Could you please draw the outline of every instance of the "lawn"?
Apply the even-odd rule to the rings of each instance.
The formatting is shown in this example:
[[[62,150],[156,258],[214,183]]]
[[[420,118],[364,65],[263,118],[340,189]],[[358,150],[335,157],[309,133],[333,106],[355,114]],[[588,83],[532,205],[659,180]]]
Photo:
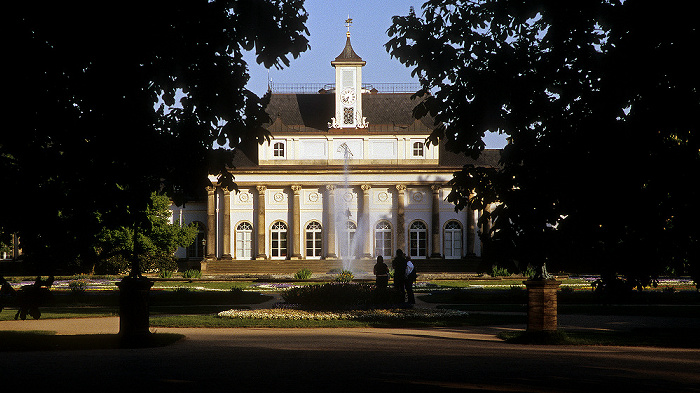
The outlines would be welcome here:
[[[468,315],[459,317],[347,319],[301,318],[222,318],[216,314],[228,310],[247,310],[252,305],[270,300],[274,293],[283,294],[291,288],[324,284],[319,282],[263,281],[246,280],[236,281],[194,280],[156,281],[150,295],[151,327],[182,327],[231,328],[241,327],[296,328],[321,327],[327,328],[348,327],[421,327],[522,325],[526,323],[527,293],[520,279],[490,280],[440,280],[419,282],[416,286],[416,295],[426,302],[434,302],[439,309],[468,311]],[[592,291],[589,279],[565,279],[558,294],[559,314],[608,315],[630,315],[684,317],[700,315],[700,293],[687,283],[669,283],[640,292],[634,292],[618,298],[605,297]],[[644,345],[699,348],[698,329],[685,330],[669,329],[644,329],[626,333],[606,332],[557,332],[556,336],[538,337],[524,332],[502,333],[501,338],[507,342],[579,345]],[[70,278],[58,281],[52,289],[50,302],[41,307],[43,319],[118,316],[118,292],[115,278],[86,280],[88,284],[80,291],[70,290]],[[109,348],[118,345],[110,335],[80,336],[72,340],[55,336],[50,332],[0,332],[0,342],[31,342],[28,349],[95,348]],[[0,320],[13,319],[16,311],[12,304],[6,304],[7,308],[0,312]],[[179,337],[160,337],[165,344],[176,341]],[[515,312],[518,314],[500,314],[496,312]],[[15,279],[15,286],[22,285]],[[6,346],[2,350],[14,350]]]

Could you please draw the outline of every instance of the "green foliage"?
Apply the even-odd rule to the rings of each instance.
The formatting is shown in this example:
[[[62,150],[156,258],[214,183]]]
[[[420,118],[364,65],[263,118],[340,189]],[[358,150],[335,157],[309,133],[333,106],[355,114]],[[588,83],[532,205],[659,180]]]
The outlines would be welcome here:
[[[71,293],[79,295],[85,293],[87,286],[87,281],[83,279],[76,279],[74,280],[70,280],[69,283],[69,288],[71,292]]]
[[[497,266],[493,265],[491,275],[493,277],[507,277],[511,275],[507,269]]]
[[[183,277],[186,278],[201,278],[202,274],[203,273],[199,270],[195,269],[189,269],[184,272],[183,273]]]
[[[305,280],[311,278],[312,274],[311,270],[307,268],[303,268],[294,274],[295,279],[301,280]]]
[[[320,285],[311,285],[292,288],[281,294],[286,303],[300,305],[305,308],[314,309],[341,309],[370,307],[373,305],[381,305],[396,304],[399,298],[398,293],[391,289],[387,289],[384,291],[377,291],[374,285],[367,284],[341,283],[337,282]]]
[[[159,278],[172,278],[173,274],[173,270],[161,269],[158,273]]]
[[[334,278],[334,281],[342,283],[347,283],[351,282],[354,278],[354,274],[351,271],[344,269]]]
[[[155,1],[117,7],[104,14],[94,2],[85,0],[66,3],[48,3],[38,7],[21,1],[14,4],[2,26],[14,37],[4,48],[5,56],[15,59],[6,71],[12,75],[3,88],[13,98],[4,109],[20,120],[11,132],[0,132],[0,171],[4,189],[23,191],[4,193],[3,205],[10,206],[0,217],[0,232],[19,234],[26,260],[33,260],[39,270],[80,261],[82,269],[89,269],[96,261],[101,229],[132,228],[137,238],[141,232],[150,230],[146,212],[152,191],[164,192],[180,205],[210,185],[208,174],[219,174],[218,183],[233,188],[233,179],[228,170],[235,149],[252,146],[268,137],[261,124],[269,120],[264,108],[269,98],[258,96],[246,89],[249,68],[241,54],[249,50],[263,66],[281,68],[308,48],[307,16],[302,0],[214,1]],[[41,195],[41,203],[26,195]],[[228,149],[214,149],[217,144]]]
[[[700,113],[700,81],[696,68],[682,60],[696,49],[700,35],[692,3],[679,1],[661,6],[653,2],[609,1],[570,2],[489,0],[479,1],[446,0],[428,1],[420,11],[394,17],[386,49],[408,67],[422,83],[415,114],[433,116],[439,126],[429,138],[434,142],[441,138],[447,150],[478,158],[483,150],[485,132],[505,133],[509,144],[491,159],[499,159],[498,167],[465,166],[451,181],[452,190],[447,199],[459,208],[488,209],[479,219],[492,221],[490,232],[483,235],[485,254],[496,260],[541,266],[546,261],[549,271],[599,272],[607,279],[622,275],[633,286],[654,280],[668,265],[679,274],[691,274],[700,285],[700,228],[696,223],[700,213],[700,188],[696,187],[700,164],[700,131],[694,113]]]
[[[170,198],[152,192],[151,197],[151,204],[146,210],[148,222],[148,226],[134,235],[134,229],[130,227],[123,227],[115,229],[103,229],[100,234],[97,254],[101,258],[95,270],[101,273],[118,274],[127,271],[131,266],[131,260],[133,253],[137,253],[139,268],[142,272],[155,271],[172,273],[177,270],[177,266],[174,254],[178,247],[187,247],[196,239],[197,229],[194,224],[184,227],[170,223],[171,212],[170,207]]]

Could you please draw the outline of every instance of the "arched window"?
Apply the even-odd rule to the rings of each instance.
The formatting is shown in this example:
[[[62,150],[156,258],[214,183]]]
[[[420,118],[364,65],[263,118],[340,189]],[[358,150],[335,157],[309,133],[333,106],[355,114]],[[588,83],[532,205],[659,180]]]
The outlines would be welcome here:
[[[247,222],[241,222],[236,228],[235,234],[236,238],[236,259],[252,259],[252,236],[253,228],[251,224]]]
[[[306,254],[307,258],[314,258],[321,257],[322,243],[322,228],[320,222],[313,221],[306,226]]]
[[[347,221],[344,228],[340,232],[338,237],[339,241],[340,249],[339,249],[341,257],[350,257],[354,256],[355,252],[353,243],[354,237],[357,227],[355,223],[351,221]]]
[[[275,142],[273,146],[273,156],[276,157],[285,157],[285,146],[283,142]]]
[[[444,252],[445,258],[460,258],[462,255],[462,246],[463,240],[462,229],[462,225],[457,221],[452,220],[447,222],[445,226],[444,233]]]
[[[197,221],[192,223],[197,226],[198,231],[197,236],[193,243],[188,246],[186,252],[187,258],[194,259],[203,259],[205,255],[206,235],[206,228],[203,223]]]
[[[416,157],[423,157],[424,153],[424,144],[421,142],[414,142],[413,145],[413,156]]]
[[[409,247],[410,257],[415,258],[425,258],[427,253],[427,227],[425,223],[421,221],[416,221],[411,224],[409,231]]]
[[[286,258],[287,254],[287,225],[281,221],[277,221],[272,225],[271,232],[271,254],[272,258]]]
[[[387,221],[382,220],[376,225],[375,230],[375,250],[376,256],[380,255],[386,258],[390,258],[392,255],[392,229],[391,224]]]

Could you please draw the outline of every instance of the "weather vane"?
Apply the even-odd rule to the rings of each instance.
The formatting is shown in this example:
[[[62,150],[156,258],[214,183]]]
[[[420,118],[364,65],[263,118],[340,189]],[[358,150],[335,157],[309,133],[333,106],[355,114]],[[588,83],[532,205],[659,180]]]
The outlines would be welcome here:
[[[348,14],[348,19],[346,19],[345,24],[346,22],[347,32],[347,37],[350,37],[350,27],[352,23],[352,19],[351,19]]]

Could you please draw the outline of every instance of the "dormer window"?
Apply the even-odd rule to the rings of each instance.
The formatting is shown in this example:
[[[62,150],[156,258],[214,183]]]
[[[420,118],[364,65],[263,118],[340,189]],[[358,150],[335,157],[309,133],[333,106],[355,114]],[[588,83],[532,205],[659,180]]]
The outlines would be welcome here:
[[[281,158],[285,157],[285,146],[283,142],[275,142],[273,146],[273,156]]]
[[[416,157],[423,157],[424,155],[424,146],[423,142],[414,142],[413,145],[413,156]]]

